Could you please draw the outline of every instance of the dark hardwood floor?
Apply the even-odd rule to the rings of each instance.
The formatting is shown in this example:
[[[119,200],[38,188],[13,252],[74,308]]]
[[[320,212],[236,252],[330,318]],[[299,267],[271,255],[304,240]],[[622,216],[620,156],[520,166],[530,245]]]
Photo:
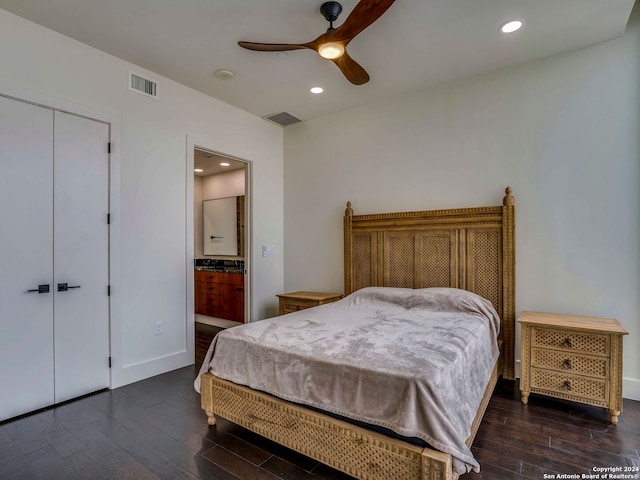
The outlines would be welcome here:
[[[188,367],[114,390],[93,395],[47,410],[0,424],[0,479],[84,479],[95,480],[128,479],[310,479],[345,479],[349,477],[223,420],[214,427],[207,427],[206,417],[199,407],[199,397],[192,387],[194,368]],[[543,479],[545,474],[587,474],[592,467],[640,467],[640,402],[625,400],[625,409],[617,426],[609,425],[606,410],[532,396],[527,407],[520,404],[517,383],[504,381],[493,396],[472,449],[481,464],[481,474],[466,474],[460,479]]]

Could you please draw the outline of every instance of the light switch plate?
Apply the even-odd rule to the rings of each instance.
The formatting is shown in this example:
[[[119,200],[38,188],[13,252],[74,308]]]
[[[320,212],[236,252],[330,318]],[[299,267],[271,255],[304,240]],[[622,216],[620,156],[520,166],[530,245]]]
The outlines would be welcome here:
[[[269,255],[275,255],[275,245],[267,245],[263,244],[262,247],[262,256],[265,257]]]

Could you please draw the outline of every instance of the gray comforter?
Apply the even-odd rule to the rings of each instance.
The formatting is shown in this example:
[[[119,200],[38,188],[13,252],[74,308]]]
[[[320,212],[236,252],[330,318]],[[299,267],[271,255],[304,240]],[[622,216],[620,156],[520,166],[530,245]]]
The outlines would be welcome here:
[[[208,371],[221,378],[272,394],[286,400],[310,406],[348,418],[389,429],[402,436],[420,438],[436,449],[451,454],[456,472],[479,471],[479,465],[465,443],[498,355],[497,337],[500,323],[496,312],[488,300],[467,291],[447,288],[412,289],[369,287],[358,291],[334,303],[232,328],[218,334],[208,351],[201,372]],[[199,391],[199,376],[195,385]]]

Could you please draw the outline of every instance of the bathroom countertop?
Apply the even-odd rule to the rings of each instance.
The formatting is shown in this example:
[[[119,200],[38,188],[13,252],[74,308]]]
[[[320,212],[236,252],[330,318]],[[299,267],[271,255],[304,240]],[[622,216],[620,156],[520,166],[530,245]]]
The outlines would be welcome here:
[[[194,267],[194,270],[197,271],[217,272],[224,273],[235,273],[244,274],[243,269],[239,268],[231,267]]]

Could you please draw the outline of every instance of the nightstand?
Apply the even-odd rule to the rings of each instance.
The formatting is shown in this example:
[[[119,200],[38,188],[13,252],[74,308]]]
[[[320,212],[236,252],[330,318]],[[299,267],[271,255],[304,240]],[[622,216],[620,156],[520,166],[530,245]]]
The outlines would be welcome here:
[[[312,307],[334,302],[342,298],[342,294],[302,291],[297,291],[295,292],[278,294],[279,302],[279,315],[290,313]]]
[[[629,333],[614,319],[525,311],[517,319],[521,325],[521,374],[520,385],[523,405],[527,403],[530,392],[602,407],[608,408],[611,423],[616,424],[622,409],[622,337]]]

